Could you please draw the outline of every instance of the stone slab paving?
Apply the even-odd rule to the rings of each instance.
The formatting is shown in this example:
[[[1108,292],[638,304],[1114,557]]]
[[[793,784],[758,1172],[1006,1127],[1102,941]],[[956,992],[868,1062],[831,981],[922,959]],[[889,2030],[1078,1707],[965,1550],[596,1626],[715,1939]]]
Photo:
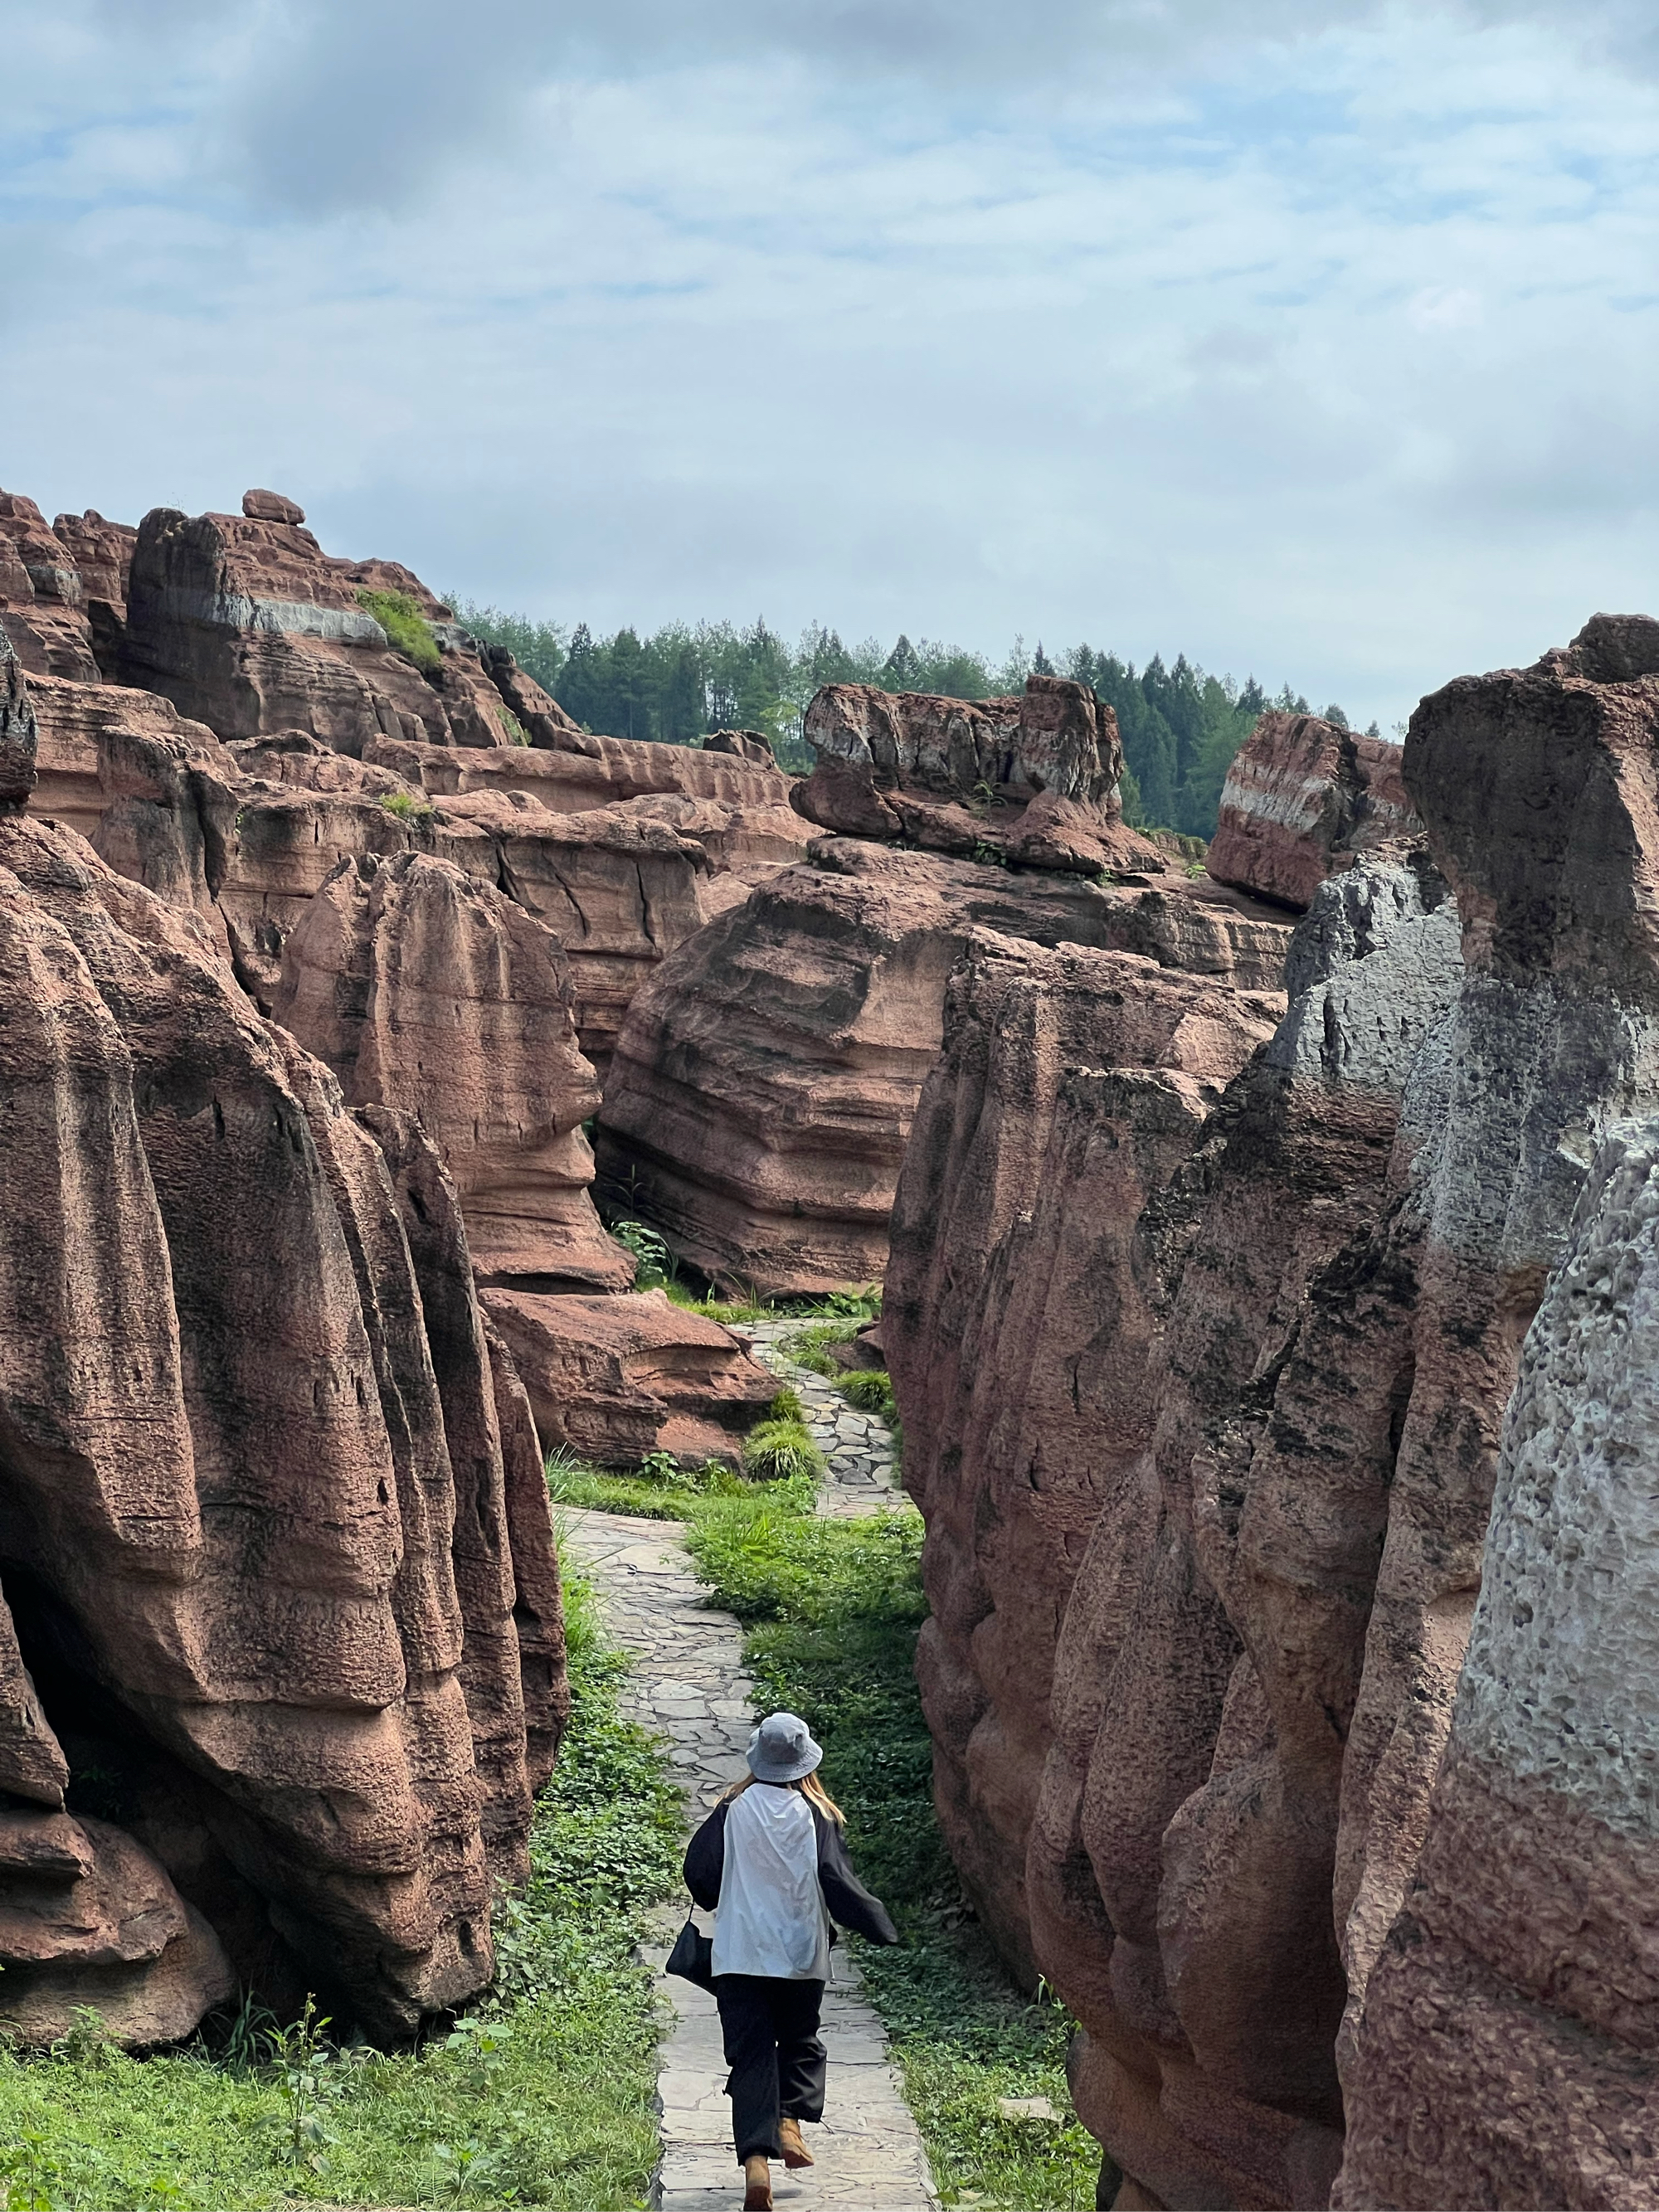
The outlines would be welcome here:
[[[879,1416],[853,1407],[831,1382],[790,1359],[781,1348],[783,1340],[807,1326],[800,1319],[788,1318],[743,1325],[736,1333],[751,1340],[756,1358],[798,1392],[809,1429],[829,1463],[829,1478],[820,1487],[817,1510],[828,1517],[852,1517],[874,1512],[899,1503],[903,1497],[890,1431]]]
[[[696,1820],[745,1768],[744,1753],[754,1718],[752,1680],[741,1664],[741,1626],[731,1614],[709,1609],[683,1547],[683,1524],[566,1510],[563,1534],[593,1577],[609,1629],[634,1660],[621,1702],[625,1713],[667,1738],[671,1768],[685,1794],[689,1820]],[[818,2164],[798,2175],[774,2166],[774,2197],[780,2212],[845,2207],[847,2212],[928,2212],[937,2203],[919,2134],[902,2098],[880,2022],[865,1998],[855,1965],[838,1945],[825,2002],[823,2033],[831,2062],[825,2123],[807,2133]],[[663,2212],[714,2212],[741,2203],[741,2177],[733,2155],[718,2019],[713,1997],[661,1972],[682,1913],[663,1915],[657,1943],[647,1949],[668,2026],[663,2042],[659,2090],[663,2156],[652,2197]]]

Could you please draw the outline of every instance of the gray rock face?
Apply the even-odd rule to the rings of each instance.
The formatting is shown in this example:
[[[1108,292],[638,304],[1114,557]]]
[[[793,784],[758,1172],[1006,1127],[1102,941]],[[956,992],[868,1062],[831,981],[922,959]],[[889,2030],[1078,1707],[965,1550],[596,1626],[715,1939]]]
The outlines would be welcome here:
[[[21,667],[4,634],[0,632],[0,807],[19,806],[26,803],[36,782],[37,723]]]
[[[1509,1410],[1469,1646],[1415,1878],[1373,1972],[1348,2073],[1350,2134],[1334,2202],[1341,2206],[1636,2205],[1651,2197],[1659,1981],[1649,1936],[1659,1841],[1659,1520],[1653,1476],[1659,1447],[1659,1120],[1647,1119],[1609,1135],[1578,1206],[1571,1245],[1529,1329]]]
[[[1299,1076],[1401,1096],[1419,1045],[1448,1010],[1462,977],[1460,922],[1446,885],[1432,870],[1369,861],[1322,884],[1291,939],[1285,969],[1291,1006],[1266,1055],[1270,1064]]]

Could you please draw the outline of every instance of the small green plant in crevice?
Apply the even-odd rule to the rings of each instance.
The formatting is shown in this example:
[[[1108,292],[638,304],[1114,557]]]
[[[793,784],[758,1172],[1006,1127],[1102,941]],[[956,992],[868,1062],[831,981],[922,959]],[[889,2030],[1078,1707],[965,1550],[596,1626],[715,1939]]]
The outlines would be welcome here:
[[[497,707],[496,711],[501,723],[507,746],[518,748],[530,748],[532,740],[523,724],[511,708],[502,703]]]
[[[430,819],[437,811],[434,804],[409,791],[381,793],[380,804],[384,811],[402,821],[423,823]]]
[[[1188,879],[1203,879],[1208,872],[1203,860],[1194,860],[1186,866],[1185,873]]]
[[[681,1282],[671,1280],[665,1286],[669,1300],[678,1308],[728,1325],[749,1323],[774,1318],[773,1310],[752,1296],[731,1297],[716,1293],[699,1295]]]
[[[436,635],[416,601],[406,592],[374,591],[364,588],[356,592],[357,603],[380,624],[392,647],[428,676],[436,673],[441,665],[441,654]]]
[[[636,1267],[635,1288],[647,1290],[672,1281],[676,1262],[663,1236],[636,1219],[626,1218],[611,1223],[607,1234],[635,1259]]]
[[[975,841],[971,855],[972,860],[981,865],[996,866],[1006,869],[1010,865],[1006,853],[1002,846],[981,839]]]

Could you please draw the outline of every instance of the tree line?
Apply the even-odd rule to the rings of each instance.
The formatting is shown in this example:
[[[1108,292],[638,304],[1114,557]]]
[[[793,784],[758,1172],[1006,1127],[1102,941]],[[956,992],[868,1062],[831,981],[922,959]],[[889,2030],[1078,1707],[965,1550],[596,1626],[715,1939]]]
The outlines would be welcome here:
[[[1212,676],[1181,654],[1169,665],[1157,654],[1143,667],[1082,643],[1052,661],[1040,644],[1030,653],[1020,638],[1000,665],[975,651],[902,634],[890,649],[873,638],[849,648],[835,630],[814,623],[793,647],[764,623],[672,624],[642,636],[629,626],[605,637],[455,599],[458,619],[477,636],[501,645],[586,728],[620,737],[690,745],[717,728],[763,731],[784,766],[806,772],[814,758],[800,732],[805,712],[817,690],[829,682],[851,682],[973,699],[1018,693],[1030,672],[1060,674],[1089,684],[1117,715],[1127,763],[1123,793],[1126,817],[1139,826],[1168,828],[1206,838],[1212,834],[1225,769],[1266,708],[1310,713],[1309,700],[1286,685],[1270,696],[1256,681]],[[1348,726],[1342,708],[1334,703],[1322,709],[1326,718]]]

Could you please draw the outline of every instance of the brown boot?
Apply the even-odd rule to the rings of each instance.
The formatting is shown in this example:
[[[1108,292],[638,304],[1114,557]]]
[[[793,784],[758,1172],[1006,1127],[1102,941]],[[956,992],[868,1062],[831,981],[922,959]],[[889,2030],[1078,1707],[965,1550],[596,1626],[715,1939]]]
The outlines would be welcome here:
[[[792,2117],[784,2117],[780,2123],[780,2138],[786,2167],[792,2170],[812,2166],[815,2162],[813,2156],[805,2148],[798,2121]]]
[[[764,2154],[755,2154],[744,2160],[745,2192],[743,2212],[772,2212],[773,2202],[769,2160]]]

